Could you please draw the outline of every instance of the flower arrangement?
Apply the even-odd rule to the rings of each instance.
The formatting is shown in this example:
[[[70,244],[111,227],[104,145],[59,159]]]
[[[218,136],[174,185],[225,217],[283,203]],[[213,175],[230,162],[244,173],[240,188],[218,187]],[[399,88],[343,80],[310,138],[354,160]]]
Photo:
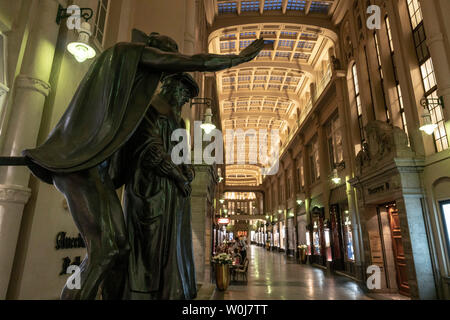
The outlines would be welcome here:
[[[212,258],[212,261],[217,264],[231,264],[232,262],[232,260],[231,255],[230,255],[226,253],[222,253],[217,255]]]
[[[307,245],[303,244],[301,245],[299,245],[298,248],[301,249],[306,250],[307,249]]]

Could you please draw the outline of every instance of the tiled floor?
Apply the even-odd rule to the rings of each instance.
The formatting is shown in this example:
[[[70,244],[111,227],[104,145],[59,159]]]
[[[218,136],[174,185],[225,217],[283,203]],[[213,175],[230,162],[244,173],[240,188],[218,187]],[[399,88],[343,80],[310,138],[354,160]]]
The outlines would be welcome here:
[[[227,291],[223,292],[215,290],[212,299],[215,300],[356,300],[370,300],[371,298],[364,294],[364,293],[355,282],[345,277],[336,275],[327,275],[325,271],[311,266],[298,264],[292,259],[287,258],[286,255],[276,252],[270,252],[261,247],[251,246],[249,249],[248,257],[250,261],[248,273],[248,283],[231,283]]]

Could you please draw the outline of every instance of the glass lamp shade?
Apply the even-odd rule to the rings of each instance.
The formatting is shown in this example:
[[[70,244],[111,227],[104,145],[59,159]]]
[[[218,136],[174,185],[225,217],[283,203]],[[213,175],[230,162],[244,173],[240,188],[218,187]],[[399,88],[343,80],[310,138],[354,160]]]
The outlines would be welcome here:
[[[419,129],[429,135],[432,135],[437,127],[438,127],[438,125],[433,123],[432,121],[430,112],[426,109],[424,109],[424,111],[422,115],[422,122],[423,124]]]
[[[334,184],[339,184],[341,182],[341,178],[340,178],[336,169],[334,169],[333,172],[333,176],[331,180],[332,180]]]
[[[212,122],[212,112],[211,108],[207,108],[205,114],[205,120],[201,127],[205,132],[206,134],[210,134],[216,127]]]
[[[86,22],[83,22],[80,29],[79,34],[78,41],[72,42],[68,44],[67,48],[70,53],[74,56],[77,61],[81,63],[96,56],[96,52],[89,44],[89,40],[91,33],[90,28],[90,24]]]

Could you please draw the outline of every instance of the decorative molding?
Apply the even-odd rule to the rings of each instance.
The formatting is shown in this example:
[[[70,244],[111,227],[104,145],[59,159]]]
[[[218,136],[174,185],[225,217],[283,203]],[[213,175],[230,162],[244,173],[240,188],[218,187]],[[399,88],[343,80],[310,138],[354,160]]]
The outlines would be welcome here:
[[[0,83],[0,97],[9,92],[9,88],[4,85],[5,84]]]
[[[31,189],[22,186],[14,185],[0,185],[0,202],[15,203],[26,204],[28,201],[31,195]]]
[[[415,154],[408,145],[408,139],[406,133],[401,129],[381,121],[372,121],[365,128],[367,138],[367,142],[363,145],[362,149],[358,154],[356,158],[357,174],[361,176],[370,172],[374,172],[381,167],[385,167],[388,162],[392,162],[396,158],[414,158]]]
[[[49,95],[51,88],[50,84],[40,79],[39,79],[24,75],[19,75],[16,79],[16,84],[17,88],[22,88],[31,90],[36,91],[42,94],[46,97]]]

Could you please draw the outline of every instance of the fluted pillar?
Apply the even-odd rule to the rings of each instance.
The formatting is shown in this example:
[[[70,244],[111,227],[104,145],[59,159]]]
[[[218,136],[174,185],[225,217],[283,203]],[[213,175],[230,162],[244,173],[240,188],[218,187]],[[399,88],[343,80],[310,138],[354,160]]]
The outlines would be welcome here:
[[[49,80],[58,32],[58,26],[55,22],[58,7],[58,3],[53,0],[31,1],[30,9],[31,13],[30,17],[34,17],[34,21],[30,23],[28,39],[21,68],[21,74],[16,77],[14,85],[14,98],[11,115],[5,135],[5,143],[3,149],[3,156],[20,156],[22,150],[35,147],[40,127],[45,100],[50,91]],[[24,167],[2,167],[0,171],[0,300],[5,298],[9,282],[24,206],[27,202],[31,194],[28,184],[30,176],[28,169]]]

